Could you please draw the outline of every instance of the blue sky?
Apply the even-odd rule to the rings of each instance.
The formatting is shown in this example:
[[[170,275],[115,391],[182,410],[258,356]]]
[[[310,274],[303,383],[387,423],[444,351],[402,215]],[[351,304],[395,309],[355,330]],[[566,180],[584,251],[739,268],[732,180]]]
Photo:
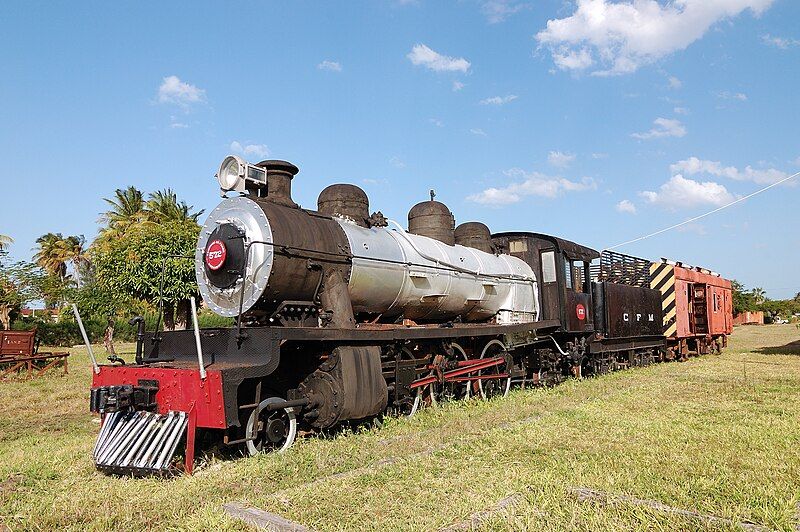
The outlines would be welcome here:
[[[213,175],[224,156],[236,150],[255,162],[266,156],[290,160],[301,168],[292,193],[303,206],[312,207],[320,190],[333,182],[352,182],[365,188],[372,208],[404,223],[408,209],[434,188],[460,221],[483,220],[495,231],[518,229],[552,233],[600,249],[698,215],[800,170],[797,85],[800,54],[800,3],[789,0],[562,1],[464,0],[451,2],[374,0],[361,2],[127,2],[4,2],[0,8],[0,182],[0,233],[14,237],[13,256],[28,259],[37,236],[49,231],[95,236],[103,198],[130,184],[147,191],[171,186],[189,203],[209,211],[219,199]],[[774,299],[800,292],[799,186],[786,184],[686,227],[619,249],[649,258],[667,257],[710,268],[752,286],[763,286]]]

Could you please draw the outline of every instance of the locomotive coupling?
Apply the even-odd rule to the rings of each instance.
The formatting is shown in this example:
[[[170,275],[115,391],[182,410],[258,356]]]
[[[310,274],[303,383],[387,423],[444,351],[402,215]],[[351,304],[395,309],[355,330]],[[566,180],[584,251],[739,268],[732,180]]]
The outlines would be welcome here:
[[[129,410],[155,410],[157,406],[155,396],[159,389],[158,381],[147,381],[141,380],[138,386],[128,385],[103,386],[90,389],[90,411],[94,413],[105,414]]]

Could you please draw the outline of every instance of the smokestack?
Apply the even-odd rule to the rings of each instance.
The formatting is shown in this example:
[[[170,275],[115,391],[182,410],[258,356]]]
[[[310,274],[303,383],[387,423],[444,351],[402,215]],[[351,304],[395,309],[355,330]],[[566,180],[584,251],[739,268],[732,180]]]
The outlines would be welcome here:
[[[267,174],[267,194],[266,199],[277,204],[293,207],[299,207],[291,198],[291,183],[293,178],[299,171],[298,167],[288,161],[280,160],[265,160],[260,162],[255,165],[265,169]]]

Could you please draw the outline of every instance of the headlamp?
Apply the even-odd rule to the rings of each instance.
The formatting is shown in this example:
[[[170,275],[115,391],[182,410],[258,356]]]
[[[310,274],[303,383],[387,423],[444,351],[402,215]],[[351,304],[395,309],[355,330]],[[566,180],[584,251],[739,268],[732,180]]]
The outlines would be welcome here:
[[[245,161],[241,157],[234,155],[230,155],[223,160],[216,177],[223,193],[230,191],[235,191],[242,192],[246,190],[265,188],[267,184],[266,173],[265,169],[251,164]]]

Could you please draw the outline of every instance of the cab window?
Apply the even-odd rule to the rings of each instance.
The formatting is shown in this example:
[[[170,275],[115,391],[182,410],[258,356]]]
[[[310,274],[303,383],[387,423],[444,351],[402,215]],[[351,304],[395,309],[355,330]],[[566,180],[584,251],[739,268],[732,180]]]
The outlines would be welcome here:
[[[585,284],[585,270],[586,266],[584,262],[580,261],[575,261],[565,260],[565,282],[566,288],[578,292],[585,293],[587,292]]]
[[[573,285],[574,275],[573,271],[572,262],[568,260],[564,261],[565,269],[565,280],[567,289],[573,289]]]
[[[509,249],[511,253],[519,253],[528,251],[527,243],[525,240],[513,240],[509,242]]]
[[[556,275],[555,252],[552,250],[541,252],[542,283],[551,283],[556,282]]]
[[[585,292],[584,281],[584,263],[581,261],[572,261],[573,282],[573,286],[576,292]]]

